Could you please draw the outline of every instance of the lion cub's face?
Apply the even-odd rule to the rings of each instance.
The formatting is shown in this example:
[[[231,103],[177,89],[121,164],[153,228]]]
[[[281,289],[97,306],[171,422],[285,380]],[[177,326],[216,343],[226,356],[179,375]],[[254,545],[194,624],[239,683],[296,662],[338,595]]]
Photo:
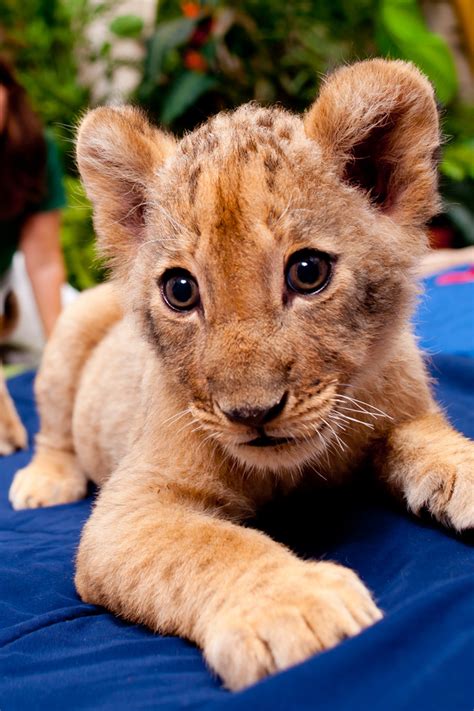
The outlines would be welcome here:
[[[295,467],[315,456],[348,420],[346,388],[371,376],[369,371],[384,355],[393,337],[405,326],[413,289],[408,273],[423,244],[420,230],[400,210],[401,188],[377,154],[367,162],[365,152],[338,160],[320,127],[281,111],[245,106],[233,114],[219,115],[179,143],[141,127],[156,154],[142,170],[142,178],[115,195],[117,208],[123,203],[114,244],[108,215],[98,207],[97,231],[109,234],[107,248],[113,254],[144,332],[170,381],[183,394],[194,417],[216,442],[246,464],[273,469]],[[133,122],[144,120],[135,113],[118,113],[129,146],[122,149],[142,153]],[[87,185],[88,168],[79,146],[79,159]],[[135,235],[136,249],[125,246],[126,233]],[[101,187],[104,191],[106,174],[101,173]],[[380,140],[390,143],[385,133]]]

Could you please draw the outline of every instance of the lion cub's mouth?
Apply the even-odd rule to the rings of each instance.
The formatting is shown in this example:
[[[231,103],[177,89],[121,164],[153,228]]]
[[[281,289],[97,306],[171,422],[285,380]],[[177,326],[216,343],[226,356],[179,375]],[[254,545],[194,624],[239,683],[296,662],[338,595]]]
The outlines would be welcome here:
[[[292,438],[278,437],[273,437],[263,434],[256,438],[247,442],[242,443],[243,446],[262,447],[274,447],[283,445],[292,444],[296,442],[296,440]]]

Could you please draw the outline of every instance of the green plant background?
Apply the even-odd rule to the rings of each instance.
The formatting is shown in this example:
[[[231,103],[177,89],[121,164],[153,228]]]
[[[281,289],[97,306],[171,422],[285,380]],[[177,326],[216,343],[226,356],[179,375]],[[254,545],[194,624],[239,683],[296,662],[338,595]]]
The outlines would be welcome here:
[[[78,83],[78,61],[101,62],[111,77],[119,64],[113,57],[114,43],[124,36],[144,45],[145,53],[139,85],[130,100],[143,106],[153,119],[180,134],[206,119],[208,115],[253,99],[265,103],[277,102],[295,111],[303,111],[313,99],[324,74],[339,64],[377,55],[414,61],[428,76],[436,89],[447,139],[440,168],[444,210],[440,223],[454,227],[456,245],[474,243],[474,108],[459,100],[458,76],[451,52],[442,38],[429,31],[417,0],[277,0],[258,0],[190,2],[163,0],[157,4],[156,22],[152,31],[145,32],[141,18],[120,13],[120,1],[75,0],[3,0],[0,21],[0,50],[9,53],[39,115],[54,131],[63,155],[69,206],[65,212],[62,238],[70,281],[81,290],[101,280],[105,274],[95,256],[91,212],[76,174],[72,146],[75,124],[91,99],[88,89]],[[90,48],[85,30],[90,21],[115,9],[114,18],[109,24],[109,39],[98,49]]]

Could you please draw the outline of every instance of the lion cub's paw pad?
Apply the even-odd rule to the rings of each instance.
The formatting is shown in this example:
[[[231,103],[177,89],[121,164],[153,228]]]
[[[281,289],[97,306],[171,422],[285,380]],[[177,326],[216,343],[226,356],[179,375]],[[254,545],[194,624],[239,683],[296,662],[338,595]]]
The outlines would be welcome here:
[[[230,690],[242,689],[271,674],[287,668],[305,660],[312,655],[332,647],[344,639],[355,635],[380,619],[382,615],[364,585],[353,572],[329,563],[322,563],[321,566],[328,566],[328,571],[321,573],[314,564],[312,573],[302,577],[298,586],[279,592],[273,588],[269,590],[268,599],[239,607],[218,618],[205,646],[205,655],[211,667],[216,671]]]
[[[14,510],[30,509],[70,503],[83,499],[86,493],[87,483],[85,477],[77,472],[72,473],[56,471],[50,473],[32,464],[17,472],[14,479],[9,492],[9,499]]]

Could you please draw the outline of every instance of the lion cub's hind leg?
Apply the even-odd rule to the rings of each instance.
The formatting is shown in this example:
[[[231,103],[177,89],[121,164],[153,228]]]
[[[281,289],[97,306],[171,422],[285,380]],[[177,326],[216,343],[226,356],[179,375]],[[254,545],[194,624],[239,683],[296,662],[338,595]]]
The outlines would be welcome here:
[[[85,496],[87,487],[87,477],[78,464],[74,450],[72,423],[76,393],[82,370],[92,351],[114,323],[121,318],[122,312],[111,286],[106,284],[84,293],[62,314],[45,350],[41,367],[35,383],[35,389],[41,424],[40,431],[36,438],[36,452],[30,464],[16,474],[9,493],[10,502],[15,509],[35,508],[75,502]]]

